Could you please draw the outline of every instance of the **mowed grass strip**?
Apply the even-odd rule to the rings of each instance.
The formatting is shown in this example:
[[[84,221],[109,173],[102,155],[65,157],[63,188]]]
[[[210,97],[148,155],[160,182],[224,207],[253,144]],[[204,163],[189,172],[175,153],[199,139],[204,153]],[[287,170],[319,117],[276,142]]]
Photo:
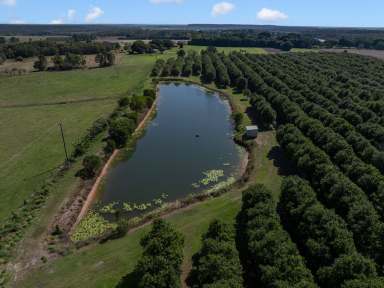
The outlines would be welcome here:
[[[63,163],[64,153],[58,123],[63,123],[67,145],[70,151],[75,142],[79,139],[97,118],[108,115],[116,106],[117,98],[125,94],[140,93],[149,80],[149,75],[154,63],[158,57],[166,57],[162,55],[136,55],[134,56],[125,56],[120,64],[109,68],[60,72],[40,72],[23,76],[0,78],[0,104],[19,104],[57,102],[68,100],[77,100],[110,96],[110,100],[64,104],[60,105],[8,108],[0,108],[0,176],[2,180],[0,184],[0,221],[9,216],[11,211],[21,205],[23,201],[49,177],[49,173]]]

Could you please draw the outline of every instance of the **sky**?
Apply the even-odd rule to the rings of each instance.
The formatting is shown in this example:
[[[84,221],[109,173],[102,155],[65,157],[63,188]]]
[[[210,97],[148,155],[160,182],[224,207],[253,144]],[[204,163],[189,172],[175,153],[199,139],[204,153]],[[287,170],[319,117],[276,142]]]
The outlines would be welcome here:
[[[0,23],[25,24],[81,24],[86,23],[105,24],[212,24],[266,24],[296,26],[364,27],[384,27],[384,0],[367,0],[363,1],[353,0],[223,0],[100,0],[0,0]]]

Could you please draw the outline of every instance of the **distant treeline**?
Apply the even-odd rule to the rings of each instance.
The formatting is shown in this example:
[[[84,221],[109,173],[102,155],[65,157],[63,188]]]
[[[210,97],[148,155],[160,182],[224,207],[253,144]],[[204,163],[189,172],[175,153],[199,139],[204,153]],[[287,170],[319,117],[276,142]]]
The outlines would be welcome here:
[[[190,44],[195,45],[213,46],[222,47],[262,47],[275,48],[288,51],[292,48],[310,48],[320,42],[316,40],[299,34],[293,34],[293,33],[281,35],[276,35],[266,32],[255,34],[248,31],[241,31],[233,32],[229,31],[221,34],[209,32],[198,35],[190,41]]]
[[[292,48],[305,48],[322,47],[326,48],[341,47],[352,47],[368,49],[375,49],[384,50],[384,34],[381,38],[377,38],[377,35],[372,35],[368,34],[360,37],[349,37],[342,34],[337,37],[324,38],[318,38],[311,35],[294,33],[280,34],[266,32],[256,33],[248,30],[246,31],[227,31],[219,33],[215,32],[207,32],[196,35],[195,34],[189,44],[196,45],[226,47],[264,47],[282,49],[280,50],[288,51]]]
[[[5,59],[12,59],[32,57],[42,55],[46,56],[65,55],[69,53],[73,54],[86,55],[102,53],[111,51],[120,47],[119,43],[102,42],[80,41],[74,41],[72,39],[65,41],[58,41],[44,40],[24,42],[19,42],[15,40],[0,44],[0,58]]]
[[[295,27],[271,26],[243,25],[121,25],[0,25],[0,35],[13,36],[49,36],[46,41],[70,41],[79,42],[84,41],[90,43],[98,37],[112,36],[117,37],[121,40],[127,39],[136,40],[179,40],[190,41],[191,44],[224,47],[232,46],[237,47],[264,47],[281,49],[322,47],[326,48],[341,47],[351,47],[384,50],[384,29],[344,28]],[[3,42],[0,36],[0,44]]]
[[[144,41],[140,40],[136,40],[136,41],[131,44],[133,45],[126,44],[124,48],[127,51],[131,54],[144,54],[148,53],[149,54],[157,52],[157,51],[162,52],[166,50],[170,49],[175,46],[175,44],[172,40],[164,39],[163,40],[159,39],[155,39],[146,44]]]

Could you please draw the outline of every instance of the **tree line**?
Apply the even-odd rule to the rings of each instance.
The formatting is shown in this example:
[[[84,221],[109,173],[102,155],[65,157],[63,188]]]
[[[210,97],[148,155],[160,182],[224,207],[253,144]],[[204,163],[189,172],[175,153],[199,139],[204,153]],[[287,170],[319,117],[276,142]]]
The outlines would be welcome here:
[[[0,44],[0,58],[5,59],[20,59],[39,56],[41,55],[46,56],[50,56],[71,54],[84,55],[99,54],[97,53],[109,52],[117,49],[121,46],[117,43],[105,42],[95,42],[73,41],[69,40],[63,41],[40,40],[38,41],[21,42]]]
[[[174,47],[175,47],[175,43],[171,40],[163,39],[156,39],[152,40],[147,43],[141,40],[137,40],[132,43],[133,44],[126,44],[123,48],[131,54],[151,54],[157,52],[161,52],[161,53]]]
[[[38,56],[37,60],[34,63],[34,69],[38,71],[44,71],[49,70],[62,71],[83,68],[86,66],[87,62],[85,56],[83,55],[69,53],[64,56],[58,55],[53,56],[51,59],[43,55]],[[112,51],[107,52],[103,52],[99,53],[95,56],[95,61],[99,67],[108,67],[114,65],[116,61],[116,54]],[[49,62],[53,62],[51,66]]]

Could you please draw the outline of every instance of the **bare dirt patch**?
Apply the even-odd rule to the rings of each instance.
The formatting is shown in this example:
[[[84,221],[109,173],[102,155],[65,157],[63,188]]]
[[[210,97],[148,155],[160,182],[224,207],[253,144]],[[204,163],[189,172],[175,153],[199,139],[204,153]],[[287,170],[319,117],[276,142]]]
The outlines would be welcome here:
[[[357,54],[359,55],[368,56],[384,60],[384,50],[363,49],[346,49],[338,48],[335,48],[331,49],[322,49],[319,51],[328,52],[339,53],[343,53],[346,51],[349,53]]]
[[[30,58],[26,58],[21,61],[16,61],[12,59],[6,60],[0,67],[0,74],[8,75],[13,76],[24,75],[22,74],[30,73],[35,71],[33,66],[38,57],[32,57]],[[82,69],[90,69],[98,67],[98,63],[95,62],[95,55],[85,55],[86,63],[85,67]],[[116,54],[116,64],[120,63],[122,58],[122,54],[118,53],[120,54]],[[48,68],[53,66],[52,57],[48,57]]]

